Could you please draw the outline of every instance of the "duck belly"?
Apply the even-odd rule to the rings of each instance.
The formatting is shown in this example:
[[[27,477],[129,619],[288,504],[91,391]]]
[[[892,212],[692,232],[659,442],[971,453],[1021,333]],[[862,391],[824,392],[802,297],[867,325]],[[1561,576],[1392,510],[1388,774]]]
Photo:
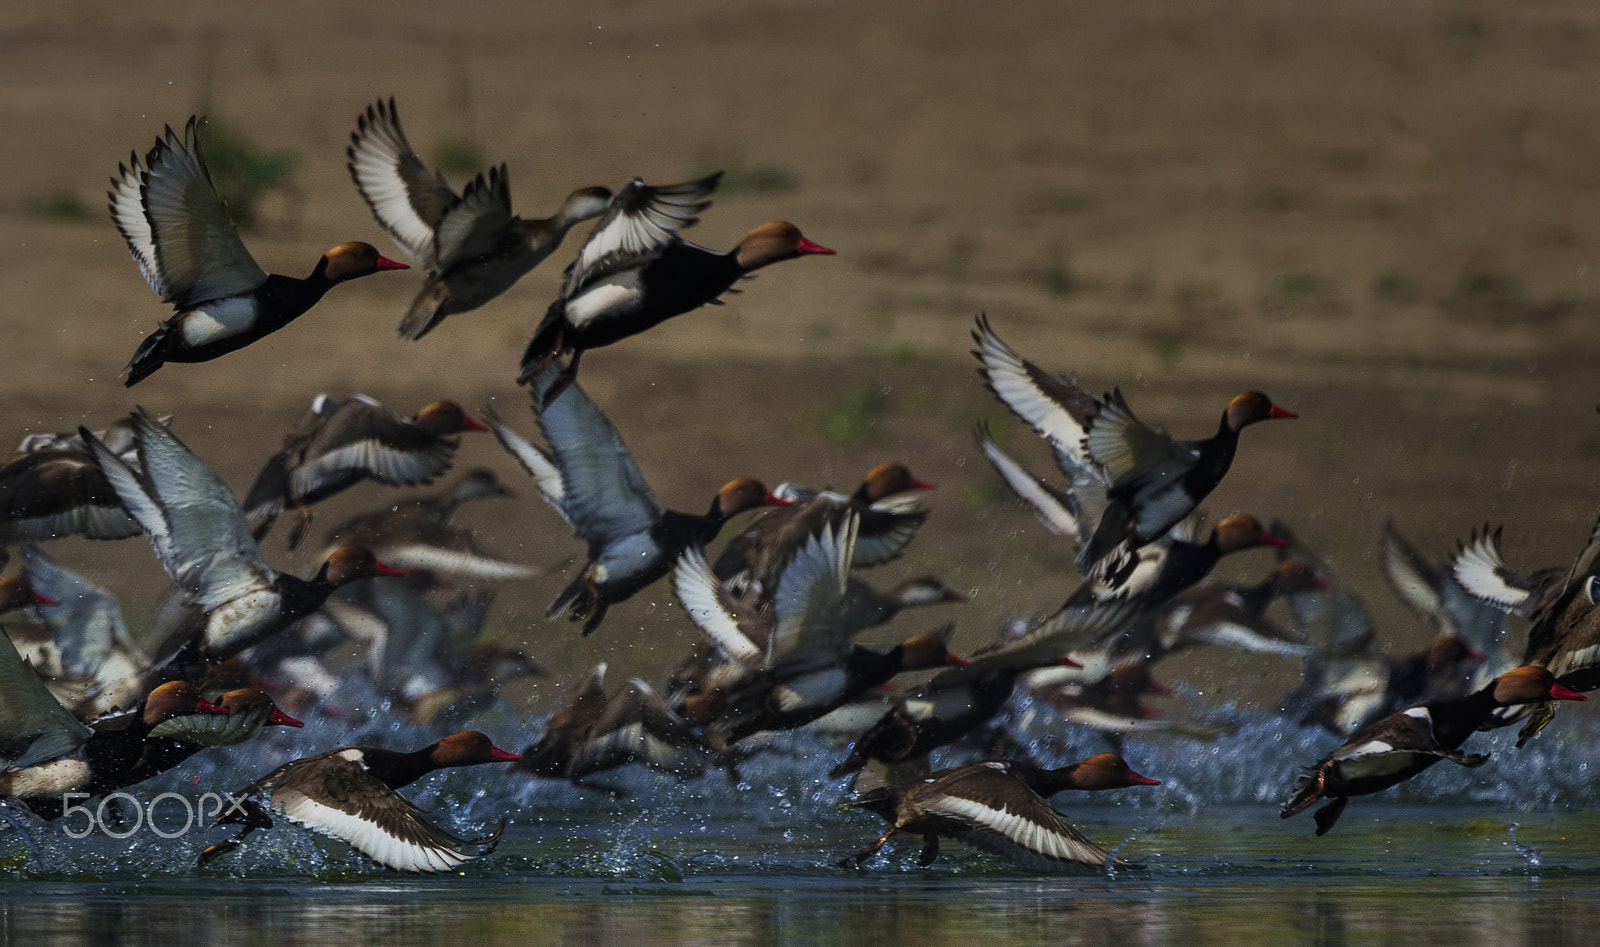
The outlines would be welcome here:
[[[590,573],[596,584],[605,588],[608,594],[630,595],[667,573],[671,564],[664,555],[661,547],[648,532],[640,532],[610,544],[596,561]]]
[[[269,589],[250,593],[223,604],[209,614],[205,640],[206,649],[213,657],[231,655],[263,639],[284,623],[281,596],[274,590]]]
[[[1440,756],[1400,750],[1368,754],[1358,759],[1337,761],[1328,771],[1324,792],[1325,797],[1360,795],[1374,793],[1398,784],[1421,772],[1440,760]]]
[[[60,802],[62,794],[77,790],[89,783],[93,775],[89,764],[82,759],[73,758],[57,760],[7,772],[0,776],[0,791],[5,795],[26,799],[43,799]]]
[[[253,297],[238,296],[209,302],[185,312],[178,317],[184,345],[189,348],[202,348],[248,332],[255,326],[258,316],[257,304]]]

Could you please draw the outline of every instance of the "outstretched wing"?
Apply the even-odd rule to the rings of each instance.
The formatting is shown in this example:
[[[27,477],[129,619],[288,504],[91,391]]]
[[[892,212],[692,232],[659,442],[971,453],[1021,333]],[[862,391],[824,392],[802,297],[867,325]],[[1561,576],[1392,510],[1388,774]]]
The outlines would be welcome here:
[[[208,612],[243,595],[268,589],[275,574],[266,562],[247,525],[243,512],[222,480],[154,418],[140,407],[133,416],[141,470],[134,472],[85,430],[81,432],[100,466],[130,514],[148,534],[168,574]]]
[[[537,378],[533,399],[535,414],[563,483],[562,509],[578,535],[591,543],[603,543],[647,530],[665,513],[614,427],[577,384],[569,384],[551,400],[544,398],[560,369],[552,364]]]
[[[244,246],[211,181],[200,150],[197,116],[188,121],[181,142],[170,126],[147,156],[143,172],[124,172],[112,194],[113,217],[150,284],[162,298],[180,308],[247,293],[259,287],[267,277]],[[145,223],[141,228],[133,218],[134,199],[129,190],[135,177],[138,184],[138,201]]]
[[[607,271],[620,261],[631,260],[656,252],[673,240],[677,232],[695,223],[699,213],[709,206],[708,196],[715,190],[721,176],[720,172],[704,178],[675,185],[651,186],[636,178],[614,196],[610,207],[597,223],[576,260],[568,269],[562,297],[569,298],[598,275]]]
[[[350,175],[379,224],[409,256],[430,266],[435,266],[435,230],[458,198],[442,176],[428,169],[412,149],[401,128],[394,100],[372,104],[360,118],[347,152]]]

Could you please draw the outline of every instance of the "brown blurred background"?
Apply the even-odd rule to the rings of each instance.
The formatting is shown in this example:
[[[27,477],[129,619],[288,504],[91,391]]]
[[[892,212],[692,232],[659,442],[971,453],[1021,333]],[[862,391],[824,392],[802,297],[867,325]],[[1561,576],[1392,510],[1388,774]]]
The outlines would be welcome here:
[[[839,255],[774,266],[733,298],[586,358],[581,382],[619,428],[664,503],[696,512],[733,475],[851,487],[872,463],[896,457],[938,484],[935,516],[903,560],[869,575],[878,583],[928,571],[975,595],[958,613],[960,647],[972,648],[1012,612],[1055,606],[1072,587],[1070,552],[1010,499],[971,445],[974,422],[989,418],[1002,442],[1044,472],[1047,454],[981,387],[966,349],[979,310],[1024,354],[1097,390],[1120,384],[1139,413],[1183,436],[1209,436],[1228,396],[1255,386],[1302,415],[1298,422],[1252,429],[1211,508],[1287,519],[1375,609],[1394,653],[1419,646],[1428,634],[1383,587],[1374,552],[1384,519],[1439,556],[1482,521],[1506,522],[1508,558],[1527,567],[1566,563],[1583,543],[1600,490],[1596,320],[1600,308],[1600,10],[1587,3],[1202,2],[1174,4],[719,2],[550,4],[395,0],[377,5],[58,2],[12,6],[0,18],[5,147],[0,150],[0,439],[106,421],[138,404],[177,415],[176,432],[240,493],[314,394],[366,392],[407,413],[440,396],[477,408],[490,399],[527,434],[535,430],[513,378],[520,352],[583,234],[501,299],[408,344],[393,329],[420,278],[389,274],[340,288],[288,330],[217,362],[169,366],[131,391],[115,375],[166,309],[144,283],[103,208],[108,176],[197,109],[220,121],[256,187],[246,241],[266,270],[303,276],[330,245],[360,238],[392,251],[347,178],[343,148],[362,108],[393,94],[413,144],[459,186],[473,169],[508,162],[516,210],[543,217],[575,186],[729,173],[692,239],[725,250],[756,223],[786,217]],[[522,500],[482,504],[467,515],[496,551],[553,568],[549,577],[503,590],[492,625],[561,670],[607,654],[623,672],[653,671],[695,637],[662,584],[615,611],[592,640],[539,617],[582,547],[528,488]],[[165,583],[143,541],[57,544],[53,552],[145,613]],[[1164,677],[1293,679],[1293,663],[1209,657]],[[468,435],[457,461],[524,478],[488,436]],[[319,525],[402,496],[369,484],[326,506]],[[282,526],[265,546],[275,564],[308,573],[314,564],[285,553]],[[1234,577],[1263,575],[1271,556],[1257,551],[1228,563]],[[898,630],[939,619],[905,615]]]

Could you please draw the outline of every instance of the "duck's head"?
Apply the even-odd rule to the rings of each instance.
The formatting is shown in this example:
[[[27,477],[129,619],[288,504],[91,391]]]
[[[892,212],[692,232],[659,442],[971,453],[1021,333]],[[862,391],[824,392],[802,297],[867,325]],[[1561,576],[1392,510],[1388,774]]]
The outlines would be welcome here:
[[[1453,634],[1437,635],[1430,644],[1426,659],[1429,670],[1448,666],[1455,663],[1479,664],[1486,660],[1486,656],[1460,636]]]
[[[142,715],[143,723],[152,727],[170,718],[200,713],[206,714],[227,715],[230,711],[205,700],[196,688],[184,681],[171,681],[163,684],[152,690],[146,698]]]
[[[1108,752],[1092,756],[1078,763],[1073,770],[1074,787],[1083,790],[1104,790],[1143,785],[1149,786],[1160,785],[1160,781],[1135,773],[1121,756],[1115,753]]]
[[[451,435],[466,431],[487,431],[488,427],[471,417],[456,401],[442,400],[431,403],[419,411],[413,419],[416,425],[426,431],[437,436]]]
[[[1220,552],[1226,553],[1258,547],[1263,545],[1286,548],[1288,543],[1273,535],[1254,517],[1248,514],[1239,514],[1222,519],[1214,529],[1214,540]]]
[[[1302,561],[1297,559],[1286,559],[1277,564],[1272,577],[1276,593],[1281,596],[1287,596],[1309,591],[1331,592],[1335,590],[1331,583],[1317,577],[1312,569]]]
[[[836,252],[804,237],[797,225],[784,221],[774,221],[762,225],[745,236],[736,250],[736,260],[740,267],[747,271],[803,255],[831,255]]]
[[[32,604],[48,606],[60,605],[58,601],[35,591],[25,577],[15,576],[0,580],[0,614]]]
[[[721,716],[726,707],[725,699],[717,692],[708,692],[694,695],[684,699],[678,709],[681,717],[692,726],[705,726]]]
[[[254,688],[241,688],[226,692],[218,704],[232,716],[237,717],[260,715],[265,718],[263,725],[274,725],[298,728],[303,726],[303,722],[280,710],[264,692]]]
[[[396,270],[409,269],[408,265],[383,257],[372,245],[362,242],[350,242],[334,247],[323,255],[322,272],[328,283],[337,283],[371,274],[383,270]]]
[[[901,654],[901,666],[903,670],[919,670],[942,666],[967,667],[971,666],[971,662],[949,653],[946,641],[937,635],[920,635],[905,640],[898,647]]]
[[[494,472],[486,468],[479,468],[469,472],[461,478],[451,492],[451,497],[458,502],[497,497],[516,498],[516,493],[500,481]]]
[[[473,765],[491,762],[513,762],[521,759],[520,755],[511,753],[494,746],[486,735],[478,731],[462,731],[438,741],[430,755],[430,761],[439,767]]]
[[[759,481],[749,478],[738,478],[727,483],[719,490],[712,508],[724,518],[765,505],[788,505],[789,501],[782,499],[771,492]]]
[[[1516,704],[1542,702],[1549,700],[1567,700],[1582,701],[1586,699],[1584,695],[1571,690],[1558,683],[1554,675],[1546,668],[1531,665],[1516,668],[1501,675],[1494,683],[1493,697],[1496,703],[1503,706]]]
[[[868,471],[855,498],[867,503],[871,503],[883,498],[911,490],[930,490],[935,488],[935,484],[916,478],[905,464],[897,462],[887,462],[876,466]]]
[[[1229,403],[1225,412],[1225,419],[1228,427],[1236,432],[1251,424],[1270,419],[1281,418],[1291,419],[1296,418],[1296,414],[1274,404],[1266,394],[1258,391],[1248,391],[1234,397]]]
[[[329,555],[320,572],[320,577],[330,585],[336,588],[355,581],[381,576],[401,576],[402,572],[379,561],[369,549],[359,546],[344,546]]]
[[[609,209],[613,195],[609,189],[595,186],[577,189],[570,193],[564,203],[560,215],[568,226],[602,215]]]
[[[930,576],[924,576],[906,580],[895,587],[891,597],[903,607],[922,606],[946,603],[964,603],[968,601],[967,596],[949,587],[937,578]]]

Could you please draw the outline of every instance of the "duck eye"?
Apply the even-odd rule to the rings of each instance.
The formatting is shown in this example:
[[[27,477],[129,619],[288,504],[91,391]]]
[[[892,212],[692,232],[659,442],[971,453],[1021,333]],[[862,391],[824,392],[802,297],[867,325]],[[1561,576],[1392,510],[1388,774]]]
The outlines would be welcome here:
[[[1585,580],[1583,588],[1585,596],[1590,604],[1600,604],[1600,576],[1591,576]]]

